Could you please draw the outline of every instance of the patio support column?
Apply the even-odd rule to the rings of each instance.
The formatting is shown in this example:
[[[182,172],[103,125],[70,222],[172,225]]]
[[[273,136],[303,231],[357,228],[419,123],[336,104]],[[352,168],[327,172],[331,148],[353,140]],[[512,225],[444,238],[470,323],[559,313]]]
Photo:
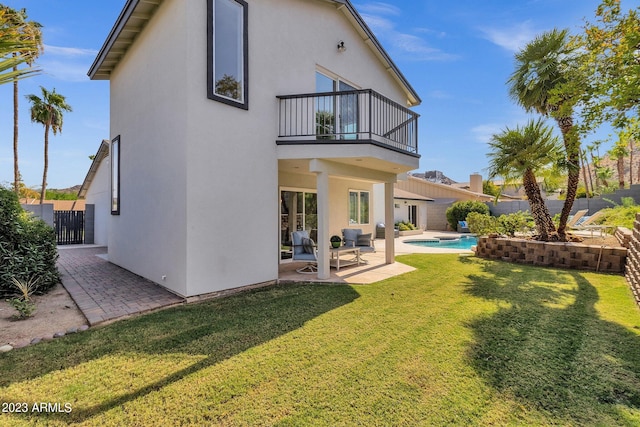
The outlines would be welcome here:
[[[325,171],[316,171],[317,189],[317,223],[318,229],[317,236],[318,258],[318,279],[323,280],[330,278],[329,247],[330,246],[329,239],[329,173]]]
[[[393,196],[394,192],[394,182],[385,182],[384,186],[385,226],[385,264],[391,264],[395,262],[395,254],[394,241],[395,237],[394,200]]]

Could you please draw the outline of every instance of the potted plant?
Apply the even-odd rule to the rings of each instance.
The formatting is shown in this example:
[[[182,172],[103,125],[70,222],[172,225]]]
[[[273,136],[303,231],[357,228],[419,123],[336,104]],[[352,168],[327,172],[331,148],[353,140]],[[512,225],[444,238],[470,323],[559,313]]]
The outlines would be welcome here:
[[[333,248],[337,248],[341,246],[342,240],[342,239],[340,236],[334,235],[330,237],[330,241]]]

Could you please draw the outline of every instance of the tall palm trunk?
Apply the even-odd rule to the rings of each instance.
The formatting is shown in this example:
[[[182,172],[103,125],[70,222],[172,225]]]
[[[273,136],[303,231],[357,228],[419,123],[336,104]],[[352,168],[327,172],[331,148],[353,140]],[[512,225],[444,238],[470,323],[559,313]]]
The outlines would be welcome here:
[[[48,170],[48,138],[50,125],[48,121],[45,125],[44,144],[44,159],[43,178],[41,191],[40,198],[40,202],[41,206],[44,203],[46,191],[46,181]]]
[[[625,185],[625,180],[624,161],[624,157],[620,156],[618,156],[616,163],[617,170],[618,176],[618,181],[619,189],[624,189]]]
[[[579,180],[580,167],[579,166],[579,141],[577,136],[572,132],[573,126],[573,121],[572,117],[558,117],[556,119],[562,134],[567,159],[568,167],[567,188],[565,201],[561,213],[559,225],[557,230],[560,240],[566,241],[566,225],[576,197]]]
[[[630,169],[629,184],[633,186],[633,170],[634,150],[634,143],[632,138],[630,138],[629,141],[629,154],[630,158],[629,163]]]
[[[551,236],[556,230],[544,200],[541,195],[540,189],[535,176],[531,169],[527,169],[524,173],[523,178],[523,186],[529,202],[530,208],[536,227],[538,239],[545,241],[549,241]]]
[[[13,144],[14,166],[14,191],[19,198],[20,188],[19,186],[20,182],[20,178],[18,156],[18,87],[18,81],[14,79],[13,84]],[[17,66],[12,68],[16,73],[18,70]],[[16,55],[14,52],[14,56]]]

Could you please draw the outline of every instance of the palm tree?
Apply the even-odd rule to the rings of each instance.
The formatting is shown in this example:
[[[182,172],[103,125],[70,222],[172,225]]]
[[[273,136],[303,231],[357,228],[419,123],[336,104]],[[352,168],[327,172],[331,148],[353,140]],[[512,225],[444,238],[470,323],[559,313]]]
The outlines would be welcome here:
[[[566,240],[566,224],[575,199],[579,181],[580,165],[579,167],[580,147],[578,135],[574,130],[572,105],[574,100],[561,92],[564,88],[576,82],[569,78],[569,73],[572,69],[573,49],[568,45],[567,30],[558,31],[554,29],[539,36],[525,46],[520,52],[515,55],[516,63],[516,69],[508,81],[510,94],[526,111],[539,113],[545,116],[552,116],[556,121],[562,134],[568,171],[566,197],[561,214],[559,226],[557,230],[561,240]]]
[[[616,165],[618,176],[618,183],[620,189],[624,189],[625,185],[625,169],[624,160],[629,154],[626,142],[620,140],[609,150],[609,154],[611,158],[616,160]]]
[[[44,135],[44,164],[43,177],[40,200],[40,204],[44,203],[46,187],[46,181],[48,169],[48,145],[49,131],[52,130],[54,135],[62,131],[63,121],[63,111],[72,112],[71,106],[66,103],[66,99],[63,95],[56,93],[55,88],[50,92],[41,86],[42,95],[42,99],[36,95],[32,94],[26,96],[31,104],[31,121],[39,123],[43,125],[45,130]]]
[[[32,68],[13,70],[19,65],[26,62],[33,53],[38,52],[39,48],[36,39],[25,36],[23,27],[14,22],[15,16],[9,12],[10,8],[0,6],[0,84],[12,83],[16,79],[25,78],[37,74],[41,70]]]
[[[546,241],[556,238],[556,230],[536,179],[536,173],[557,159],[560,149],[558,139],[552,135],[552,129],[544,124],[543,120],[530,120],[524,128],[517,127],[513,129],[506,128],[502,133],[493,135],[489,145],[491,149],[488,155],[489,161],[489,179],[499,176],[510,178],[516,176],[521,176],[525,192],[529,202],[530,208],[536,227],[538,239]]]
[[[20,50],[12,53],[14,58],[19,56],[25,58],[25,63],[30,67],[42,51],[42,40],[41,25],[33,21],[27,21],[26,9],[22,9],[18,11],[6,6],[1,6],[4,14],[7,18],[8,25],[14,27],[20,40],[24,41],[29,43],[29,48]],[[20,187],[19,183],[20,177],[18,162],[18,127],[19,121],[18,110],[18,77],[13,80],[13,142],[14,164],[14,191],[19,195]],[[18,64],[14,64],[13,73],[18,73]],[[35,44],[36,50],[32,49]]]

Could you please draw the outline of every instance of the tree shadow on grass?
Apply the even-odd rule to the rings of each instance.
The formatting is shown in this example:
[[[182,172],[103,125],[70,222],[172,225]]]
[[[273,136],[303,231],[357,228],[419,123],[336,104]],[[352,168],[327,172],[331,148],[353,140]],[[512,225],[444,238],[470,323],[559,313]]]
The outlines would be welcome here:
[[[468,293],[474,296],[497,302],[497,312],[469,323],[475,339],[468,353],[471,365],[497,390],[512,396],[528,408],[541,411],[554,419],[584,425],[606,425],[630,423],[623,410],[640,410],[640,336],[620,325],[601,319],[595,307],[599,297],[597,289],[583,274],[573,271],[540,268],[474,259],[463,261],[483,263],[483,274],[469,276]]]
[[[227,298],[174,308],[123,321],[51,342],[8,353],[0,357],[0,387],[40,377],[54,370],[63,370],[113,354],[182,354],[206,357],[182,370],[166,375],[162,379],[93,407],[73,409],[72,414],[54,413],[38,415],[67,422],[80,422],[162,388],[200,370],[224,361],[253,347],[269,341],[301,327],[311,319],[352,302],[360,296],[351,286],[297,284],[293,285],[281,285],[245,292]],[[0,401],[10,401],[10,396],[3,396]]]

